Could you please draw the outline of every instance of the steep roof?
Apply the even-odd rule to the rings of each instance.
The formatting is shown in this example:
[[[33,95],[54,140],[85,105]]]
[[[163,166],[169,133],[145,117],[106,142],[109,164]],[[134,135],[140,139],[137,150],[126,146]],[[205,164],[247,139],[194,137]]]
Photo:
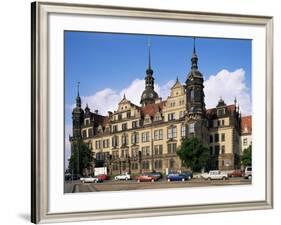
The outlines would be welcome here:
[[[164,104],[165,106],[166,101],[162,101],[161,103],[151,104],[149,104],[141,108],[141,112],[144,116],[148,114],[149,116],[154,117],[154,116],[157,112],[161,112],[163,108]]]
[[[228,105],[226,106],[226,110],[229,112],[234,112],[235,110],[235,104],[231,104],[233,105]],[[217,108],[209,108],[211,109],[207,109],[206,112],[208,114],[213,115],[211,114],[216,114],[217,112]]]
[[[251,134],[252,132],[252,116],[245,116],[241,118],[241,134]]]

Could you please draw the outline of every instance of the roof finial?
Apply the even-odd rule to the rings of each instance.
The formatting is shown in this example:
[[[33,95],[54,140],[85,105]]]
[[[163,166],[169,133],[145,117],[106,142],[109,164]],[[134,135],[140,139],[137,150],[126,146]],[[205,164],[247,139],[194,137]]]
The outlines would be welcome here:
[[[193,54],[196,54],[195,41],[195,37],[193,37]]]
[[[151,67],[151,48],[150,37],[148,40],[148,67],[146,71],[147,76],[148,75],[152,75],[153,73],[153,71]]]
[[[78,92],[77,96],[79,96],[79,88],[80,82],[78,80],[77,84],[77,88]]]
[[[150,37],[148,40],[148,49],[149,53],[148,51],[149,56],[147,57],[149,57],[148,68],[151,69],[151,50]]]
[[[197,70],[198,69],[198,65],[197,64],[198,58],[196,54],[195,43],[195,37],[193,37],[193,52],[191,60],[192,64],[191,69],[193,70]]]
[[[123,99],[126,99],[126,96],[124,92],[123,97]]]

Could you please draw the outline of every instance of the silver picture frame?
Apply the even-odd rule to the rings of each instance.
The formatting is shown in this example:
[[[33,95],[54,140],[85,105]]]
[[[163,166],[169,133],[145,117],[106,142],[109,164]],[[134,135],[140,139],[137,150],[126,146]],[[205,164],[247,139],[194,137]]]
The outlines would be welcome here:
[[[36,223],[58,222],[92,220],[162,216],[186,214],[219,212],[249,210],[268,209],[273,209],[273,18],[269,16],[240,15],[200,12],[175,11],[144,8],[134,8],[110,6],[56,3],[38,2],[34,2],[31,6],[31,23],[32,31],[31,35],[32,53],[32,72],[31,107],[32,117],[31,162],[31,222]],[[266,182],[265,192],[266,199],[261,201],[252,201],[236,203],[218,203],[203,205],[187,205],[155,207],[131,209],[107,210],[94,211],[49,213],[48,178],[48,139],[49,130],[48,121],[49,117],[48,112],[49,101],[48,64],[48,15],[51,13],[77,15],[97,15],[115,17],[124,17],[166,20],[212,22],[242,25],[244,24],[262,26],[266,28],[266,55],[264,56],[266,67],[266,82],[265,86],[266,94],[266,116],[265,120],[266,126],[265,138]]]

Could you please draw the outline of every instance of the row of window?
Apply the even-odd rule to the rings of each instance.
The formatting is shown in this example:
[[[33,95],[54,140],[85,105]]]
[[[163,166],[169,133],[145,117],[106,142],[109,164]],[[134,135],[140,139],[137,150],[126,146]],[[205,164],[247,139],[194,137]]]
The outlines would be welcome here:
[[[141,168],[147,170],[152,168],[150,168],[152,164],[153,162],[154,164],[154,169],[156,169],[158,170],[163,168],[163,160],[159,159],[161,160],[154,160],[154,162],[146,161],[142,161],[141,166]],[[128,169],[126,164],[124,163],[120,165],[116,164],[113,164],[112,169],[115,171],[119,171],[121,165],[121,169],[124,170]],[[140,169],[139,167],[139,163],[134,162],[130,164],[132,170],[136,170]],[[170,159],[168,163],[169,163],[169,168],[174,168],[175,164],[175,160],[174,159]]]
[[[131,150],[131,156],[134,157],[138,157],[141,152],[141,155],[144,156],[150,156],[151,154],[151,150],[150,146],[145,146],[141,148],[141,151],[140,153],[138,148],[136,148]],[[113,159],[117,159],[120,157],[125,158],[129,157],[129,149],[121,149],[119,152],[118,150],[112,151],[112,157]],[[163,154],[163,145],[154,145],[153,148],[153,153],[158,156]],[[168,149],[168,154],[172,154],[176,152],[177,148],[177,147],[176,143],[170,143],[167,145]]]
[[[215,145],[217,146],[212,147],[214,146],[210,146],[210,151],[213,156],[217,156],[221,154],[225,154],[225,145],[220,145],[222,146],[218,145]]]
[[[210,135],[210,141],[209,139],[210,143],[216,142],[220,142],[218,141],[224,142],[225,140],[225,133],[221,133],[221,139],[219,136],[220,136],[217,132],[216,134],[212,135]]]
[[[167,135],[168,139],[172,139],[177,137],[177,127],[173,126],[169,127],[167,131]],[[107,140],[97,140],[96,143],[96,149],[106,148],[110,147],[109,144],[109,139],[105,139]],[[143,143],[148,142],[151,140],[150,133],[149,131],[145,132],[141,132],[141,140]],[[163,140],[163,129],[159,129],[154,131],[154,140]],[[135,144],[139,143],[139,132],[135,132],[131,134],[131,144]],[[121,145],[128,145],[129,143],[129,135],[126,133],[121,135]],[[112,139],[112,147],[118,147],[119,145],[119,136],[113,136]],[[186,135],[186,127],[182,125],[181,130],[181,137],[185,137]]]

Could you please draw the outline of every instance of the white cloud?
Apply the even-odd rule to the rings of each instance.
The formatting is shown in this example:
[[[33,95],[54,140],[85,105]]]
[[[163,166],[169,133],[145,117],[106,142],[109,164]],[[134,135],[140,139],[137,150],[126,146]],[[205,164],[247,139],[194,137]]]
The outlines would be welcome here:
[[[108,88],[106,88],[90,96],[82,96],[82,101],[83,109],[87,103],[92,112],[97,109],[101,115],[107,115],[107,111],[113,111],[117,109],[118,103],[122,100],[124,93],[126,96],[126,98],[136,105],[140,105],[140,98],[143,91],[145,87],[145,80],[135,79],[128,87],[123,89],[119,91]],[[155,84],[155,90],[164,100],[168,96],[170,92],[170,88],[176,81],[171,80],[162,86]]]
[[[249,92],[249,88],[246,86],[245,79],[245,71],[242,69],[238,69],[232,72],[227,70],[223,69],[215,75],[211,75],[208,80],[204,81],[204,87],[206,108],[212,108],[216,106],[218,102],[220,97],[222,97],[226,104],[234,104],[234,98],[236,97],[241,110],[243,115],[247,115],[251,114],[251,96]]]

